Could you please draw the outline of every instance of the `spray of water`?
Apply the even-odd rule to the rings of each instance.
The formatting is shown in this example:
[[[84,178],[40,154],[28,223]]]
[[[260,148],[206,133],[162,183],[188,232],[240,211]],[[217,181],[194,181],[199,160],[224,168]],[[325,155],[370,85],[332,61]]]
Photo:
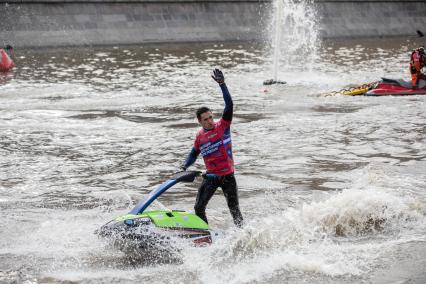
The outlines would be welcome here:
[[[274,1],[270,32],[271,36],[270,40],[273,51],[272,66],[273,64],[273,79],[268,81],[274,83],[279,82],[279,71],[290,71],[311,70],[317,58],[317,52],[319,44],[318,30],[316,22],[317,18],[316,12],[313,1],[309,0],[304,1],[288,0],[276,0]]]
[[[203,248],[203,253],[197,252],[195,248],[184,252],[184,265],[198,270],[202,283],[244,283],[269,280],[278,284],[283,279],[295,282],[299,271],[321,275],[317,277],[362,277],[374,266],[380,254],[394,249],[395,244],[411,240],[413,229],[420,232],[424,230],[424,215],[408,206],[414,201],[409,197],[398,197],[394,192],[379,188],[345,190],[337,194],[330,194],[321,201],[303,204],[300,208],[292,208],[253,219],[241,230],[228,230],[225,238],[219,240],[210,247]],[[365,242],[366,237],[370,242]],[[203,271],[209,271],[208,275]]]

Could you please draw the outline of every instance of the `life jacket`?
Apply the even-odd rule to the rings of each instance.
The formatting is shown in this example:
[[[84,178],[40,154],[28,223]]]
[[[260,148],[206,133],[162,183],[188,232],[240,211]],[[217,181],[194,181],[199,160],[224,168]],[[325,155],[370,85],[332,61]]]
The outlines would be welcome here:
[[[422,67],[421,61],[422,57],[418,49],[414,50],[413,50],[410,57],[410,70],[411,74],[419,73]]]
[[[217,122],[215,122],[214,128],[211,130],[200,129],[197,133],[194,144],[194,149],[200,152],[203,157],[207,172],[210,174],[214,174],[220,176],[228,175],[234,172],[234,163],[232,153],[232,147],[230,127],[231,122],[222,118]]]
[[[0,49],[0,72],[7,72],[12,69],[15,65],[13,61],[9,56],[4,49]]]

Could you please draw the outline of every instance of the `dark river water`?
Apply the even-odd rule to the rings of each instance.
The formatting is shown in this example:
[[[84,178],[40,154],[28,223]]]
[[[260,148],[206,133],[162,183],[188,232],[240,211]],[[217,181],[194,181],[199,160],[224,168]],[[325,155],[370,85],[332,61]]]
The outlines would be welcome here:
[[[398,97],[350,97],[324,94],[345,87],[379,80],[381,76],[409,79],[408,64],[410,51],[421,43],[413,38],[340,40],[324,42],[311,66],[304,66],[302,58],[283,65],[278,72],[280,80],[288,81],[286,85],[263,86],[261,82],[272,77],[270,54],[260,45],[232,44],[175,45],[16,50],[16,70],[0,77],[0,283],[178,283],[426,283],[426,96]],[[219,190],[208,205],[207,212],[212,228],[222,233],[210,247],[185,247],[178,262],[161,264],[136,260],[99,239],[93,232],[115,216],[128,212],[146,193],[175,173],[191,148],[198,126],[193,112],[200,106],[208,105],[219,118],[224,106],[219,86],[209,76],[214,67],[223,69],[235,106],[232,136],[241,209],[247,223],[242,230],[234,228],[223,194]],[[192,211],[200,179],[193,184],[179,184],[160,198],[166,207]],[[203,170],[203,162],[199,158],[193,169]]]

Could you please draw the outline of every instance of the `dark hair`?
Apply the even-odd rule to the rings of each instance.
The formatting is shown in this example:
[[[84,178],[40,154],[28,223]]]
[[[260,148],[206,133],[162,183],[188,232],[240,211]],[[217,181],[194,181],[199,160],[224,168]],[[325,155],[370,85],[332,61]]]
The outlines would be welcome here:
[[[13,47],[12,46],[8,44],[8,45],[5,46],[5,50],[13,50]]]
[[[201,107],[197,109],[196,114],[198,120],[200,120],[202,114],[206,112],[210,112],[211,110],[207,107]]]

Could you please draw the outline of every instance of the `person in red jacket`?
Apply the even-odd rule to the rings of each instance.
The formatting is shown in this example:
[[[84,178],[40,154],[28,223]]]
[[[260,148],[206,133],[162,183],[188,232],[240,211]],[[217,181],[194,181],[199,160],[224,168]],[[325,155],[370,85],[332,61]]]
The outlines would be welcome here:
[[[426,80],[426,75],[422,73],[422,68],[426,66],[426,56],[423,45],[417,49],[413,50],[410,57],[410,69],[412,86],[413,88],[417,88],[418,86],[419,80]]]
[[[234,173],[234,162],[232,152],[231,134],[230,127],[232,122],[233,110],[233,101],[225,83],[224,76],[220,69],[215,69],[212,77],[219,85],[222,91],[225,107],[222,116],[218,121],[214,121],[212,113],[210,109],[206,107],[202,107],[197,110],[196,115],[201,128],[197,132],[193,147],[181,168],[185,170],[194,163],[200,153],[203,158],[207,172],[205,177],[198,191],[194,208],[196,214],[207,223],[207,218],[205,212],[207,204],[219,186],[221,187],[224,194],[234,222],[236,226],[241,227],[243,224],[243,218],[239,208],[237,185]]]
[[[11,70],[15,65],[11,57],[13,57],[13,47],[9,45],[8,45],[4,48],[6,49],[0,49],[0,72],[7,72]],[[11,55],[10,57],[7,51],[8,51]]]

